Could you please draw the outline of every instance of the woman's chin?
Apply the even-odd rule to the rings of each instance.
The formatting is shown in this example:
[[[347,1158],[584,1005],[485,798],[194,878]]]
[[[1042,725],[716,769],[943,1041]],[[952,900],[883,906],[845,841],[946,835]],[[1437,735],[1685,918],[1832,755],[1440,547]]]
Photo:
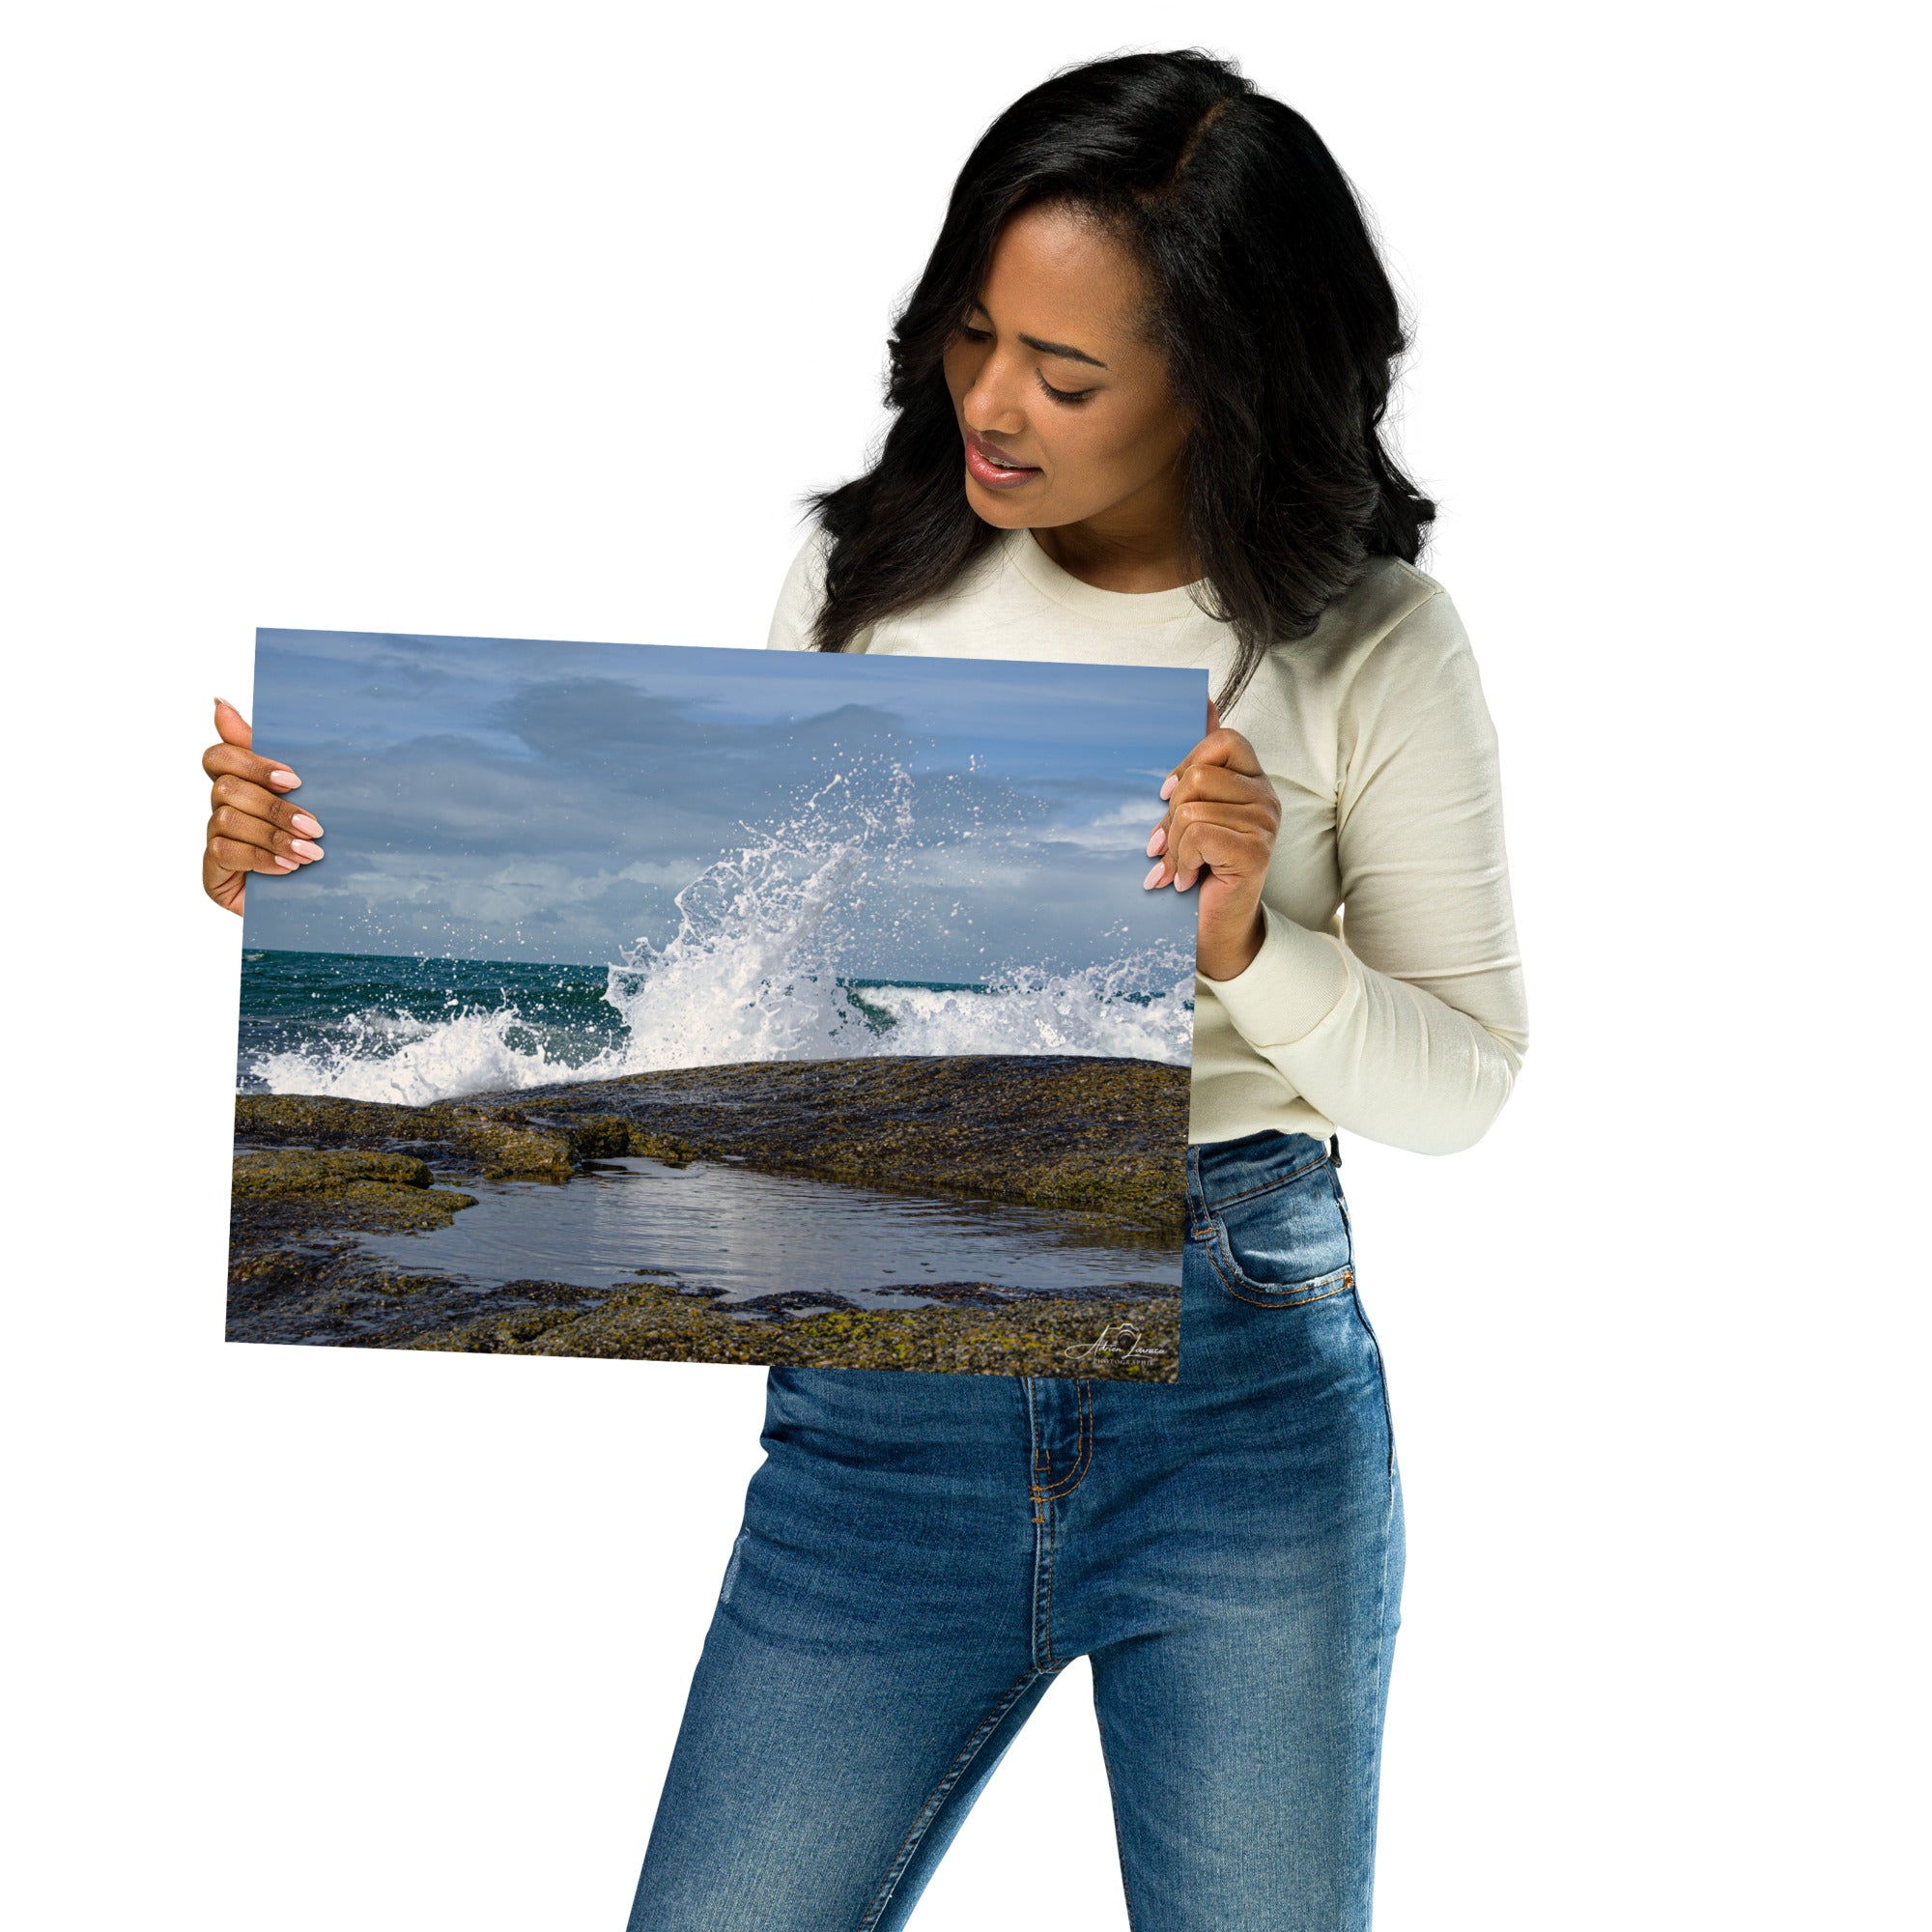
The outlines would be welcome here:
[[[968,473],[966,492],[968,502],[982,521],[1001,528],[1030,527],[1040,520],[1037,503],[1031,499],[1025,502],[1014,500],[1013,493],[983,487]]]

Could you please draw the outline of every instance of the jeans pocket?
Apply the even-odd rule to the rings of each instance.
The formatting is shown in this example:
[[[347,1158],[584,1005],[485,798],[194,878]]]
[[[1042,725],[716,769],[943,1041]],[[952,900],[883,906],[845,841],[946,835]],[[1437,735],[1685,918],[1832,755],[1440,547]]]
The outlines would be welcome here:
[[[1352,1242],[1349,1219],[1331,1161],[1325,1156],[1286,1177],[1208,1207],[1205,1217],[1206,1249],[1226,1291],[1250,1304],[1274,1307],[1296,1306],[1354,1288]]]

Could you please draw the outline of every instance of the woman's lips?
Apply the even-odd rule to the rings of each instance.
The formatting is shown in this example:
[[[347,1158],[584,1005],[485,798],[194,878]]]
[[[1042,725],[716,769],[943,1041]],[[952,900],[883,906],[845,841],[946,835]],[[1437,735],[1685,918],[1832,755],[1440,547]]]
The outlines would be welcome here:
[[[964,439],[966,463],[970,474],[988,488],[1009,488],[1029,481],[1042,472],[1037,466],[1011,467],[991,457],[986,447],[968,435]]]

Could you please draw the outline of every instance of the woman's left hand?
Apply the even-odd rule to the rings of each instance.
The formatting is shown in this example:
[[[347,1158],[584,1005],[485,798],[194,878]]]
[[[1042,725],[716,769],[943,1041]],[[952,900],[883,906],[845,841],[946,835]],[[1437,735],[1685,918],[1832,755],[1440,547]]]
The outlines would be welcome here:
[[[1199,881],[1197,971],[1208,979],[1225,980],[1238,975],[1259,953],[1264,934],[1260,899],[1280,821],[1280,801],[1246,736],[1220,725],[1217,709],[1209,698],[1207,734],[1169,776],[1160,791],[1169,808],[1146,847],[1157,860],[1143,884],[1150,891],[1171,883],[1184,893]]]

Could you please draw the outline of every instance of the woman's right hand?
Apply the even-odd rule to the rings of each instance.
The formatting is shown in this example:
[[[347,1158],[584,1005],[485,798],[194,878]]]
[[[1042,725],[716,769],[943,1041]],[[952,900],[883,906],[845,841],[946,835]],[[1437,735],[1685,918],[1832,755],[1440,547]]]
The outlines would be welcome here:
[[[207,749],[202,760],[203,771],[213,781],[203,867],[203,889],[213,901],[239,916],[243,912],[246,878],[249,870],[283,874],[324,858],[321,824],[282,795],[300,784],[298,776],[272,759],[253,753],[250,724],[231,703],[216,698],[214,720],[219,741]]]

